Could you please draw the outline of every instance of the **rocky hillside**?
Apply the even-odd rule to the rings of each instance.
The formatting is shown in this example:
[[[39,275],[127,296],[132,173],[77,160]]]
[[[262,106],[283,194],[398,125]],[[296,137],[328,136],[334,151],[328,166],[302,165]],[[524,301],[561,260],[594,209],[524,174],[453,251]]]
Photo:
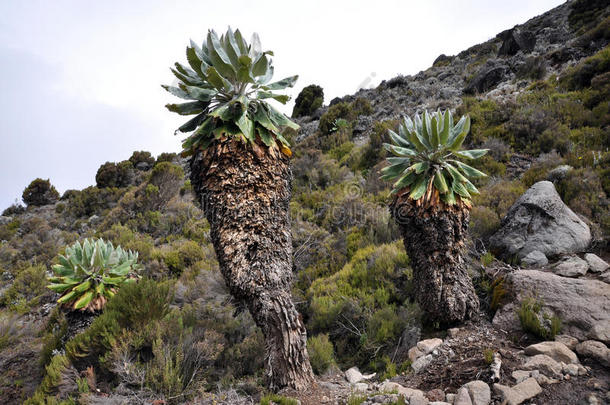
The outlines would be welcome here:
[[[319,381],[307,392],[266,393],[262,384],[264,341],[244,305],[231,299],[219,272],[206,221],[191,192],[187,162],[173,154],[152,155],[136,151],[128,161],[102,164],[91,188],[67,191],[61,198],[48,182],[36,180],[23,192],[27,207],[12,205],[0,217],[0,397],[5,404],[92,403],[305,404],[594,404],[610,403],[610,279],[608,243],[610,239],[610,6],[602,0],[574,0],[453,56],[440,55],[430,68],[413,76],[400,76],[323,105],[318,89],[306,88],[296,111],[301,130],[293,135],[293,193],[291,205],[294,263],[293,297],[308,329],[308,350]],[[472,117],[470,146],[489,148],[490,153],[474,165],[491,176],[476,182],[481,194],[474,199],[467,252],[468,266],[482,304],[477,319],[445,331],[426,321],[411,297],[415,288],[409,260],[387,208],[390,185],[379,179],[379,170],[385,166],[387,130],[396,128],[400,115],[447,107]],[[102,313],[69,312],[55,304],[59,296],[45,287],[52,266],[69,243],[97,236],[139,253],[142,281],[120,290]]]

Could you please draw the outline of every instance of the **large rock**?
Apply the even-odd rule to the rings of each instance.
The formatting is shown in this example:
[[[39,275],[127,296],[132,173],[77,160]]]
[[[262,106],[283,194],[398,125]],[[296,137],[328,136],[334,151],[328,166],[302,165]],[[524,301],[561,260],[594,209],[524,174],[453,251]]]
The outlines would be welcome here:
[[[602,259],[596,255],[592,253],[587,253],[584,257],[585,261],[588,263],[590,271],[596,273],[601,273],[610,268],[610,265]]]
[[[550,181],[542,181],[535,184],[522,195],[510,209],[501,223],[501,227],[492,237],[490,241],[493,250],[505,257],[516,257],[521,260],[531,252],[538,251],[550,257],[562,254],[579,252],[587,248],[591,240],[590,228],[568,207],[563,202]]]
[[[527,360],[523,366],[523,369],[528,370],[538,370],[550,377],[561,376],[563,368],[561,364],[550,357],[546,355],[542,354],[538,354],[531,357]]]
[[[515,313],[519,302],[527,297],[537,296],[543,304],[543,310],[550,312],[560,317],[563,326],[562,333],[568,334],[582,341],[592,339],[610,343],[610,289],[607,284],[601,281],[581,278],[577,279],[558,276],[552,273],[535,270],[518,270],[507,275],[505,284],[509,287],[514,296],[515,301],[498,310],[493,321],[494,326],[502,330],[513,331],[520,329],[520,325]]]
[[[345,372],[345,376],[348,382],[352,383],[350,384],[355,384],[361,382],[361,381],[370,379],[375,376],[375,373],[370,374],[366,375],[362,374],[357,367],[352,367],[346,371]]]
[[[567,364],[578,363],[578,359],[575,353],[564,344],[557,341],[547,341],[531,345],[525,348],[524,353],[529,356],[534,356],[539,354],[543,354],[548,356],[559,362],[563,362]]]
[[[527,254],[521,261],[522,265],[530,267],[540,267],[548,265],[548,260],[545,254],[537,250],[536,250]]]
[[[530,52],[533,50],[536,44],[536,34],[516,27],[502,32],[497,35],[497,38],[502,39],[502,45],[498,51],[498,55],[503,56],[511,56],[515,55],[520,51],[525,53]]]
[[[578,354],[584,357],[588,357],[593,359],[606,366],[606,367],[610,367],[610,349],[604,344],[600,342],[591,340],[580,343],[576,346],[576,350]]]
[[[480,380],[476,380],[468,383],[462,386],[467,389],[471,399],[473,405],[488,405],[491,401],[491,391],[488,385],[484,382]]]

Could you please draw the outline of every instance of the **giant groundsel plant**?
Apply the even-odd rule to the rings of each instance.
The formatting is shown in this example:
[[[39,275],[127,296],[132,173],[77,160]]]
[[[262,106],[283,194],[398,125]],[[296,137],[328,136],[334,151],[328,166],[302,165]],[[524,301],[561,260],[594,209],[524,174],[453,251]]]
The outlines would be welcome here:
[[[460,160],[477,159],[486,153],[487,149],[460,150],[470,129],[470,117],[462,116],[458,123],[454,125],[453,116],[448,109],[443,114],[439,111],[429,114],[426,110],[422,116],[416,114],[413,119],[407,116],[400,122],[398,134],[390,129],[389,133],[392,143],[387,143],[383,146],[395,156],[387,159],[391,165],[382,170],[382,178],[388,180],[396,180],[393,186],[393,193],[408,193],[410,199],[417,201],[418,205],[425,204],[435,204],[439,199],[452,206],[460,201],[469,205],[472,194],[478,194],[478,190],[469,179],[487,176],[483,173]]]
[[[61,294],[58,303],[76,310],[87,310],[91,312],[102,309],[108,299],[112,297],[122,284],[135,281],[136,273],[141,267],[137,262],[139,253],[123,250],[119,245],[115,248],[111,242],[107,242],[102,239],[93,240],[85,239],[83,243],[77,242],[70,246],[66,247],[64,255],[58,255],[58,264],[51,267],[56,276],[48,278],[50,289]]]
[[[209,31],[206,39],[201,46],[192,41],[185,51],[189,67],[176,62],[171,70],[178,80],[177,86],[161,86],[172,94],[187,101],[183,103],[165,105],[169,110],[182,115],[195,115],[176,131],[190,134],[183,142],[183,155],[189,155],[198,150],[205,150],[215,138],[235,137],[245,142],[254,143],[260,142],[273,150],[278,149],[290,156],[289,142],[282,136],[282,131],[287,127],[297,130],[299,126],[269,104],[266,100],[273,99],[284,104],[289,100],[288,96],[274,92],[293,86],[299,76],[293,76],[271,83],[274,70],[271,57],[272,51],[262,51],[258,34],[253,34],[250,45],[246,41],[239,30],[233,31],[229,28],[225,34],[219,37],[213,30]]]

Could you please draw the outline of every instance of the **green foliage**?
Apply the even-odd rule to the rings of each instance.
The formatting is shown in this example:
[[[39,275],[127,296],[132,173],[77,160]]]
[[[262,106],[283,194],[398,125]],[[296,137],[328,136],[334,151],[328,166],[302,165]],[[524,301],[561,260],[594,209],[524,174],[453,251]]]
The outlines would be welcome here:
[[[134,151],[130,157],[129,160],[135,169],[139,163],[146,163],[148,168],[153,166],[155,162],[155,158],[152,156],[150,152],[146,151]]]
[[[7,223],[0,226],[0,241],[5,240],[9,240],[16,234],[20,227],[21,222],[18,218],[14,218],[14,219]]]
[[[607,5],[607,2],[603,0],[575,0],[570,6],[570,12],[568,16],[568,21],[572,30],[577,31],[587,26],[596,21],[597,18]]]
[[[561,331],[561,320],[555,315],[550,315],[542,310],[543,303],[539,300],[532,297],[524,299],[521,303],[521,305],[517,312],[523,330],[532,334],[544,340],[553,340],[556,335]]]
[[[491,236],[500,226],[500,219],[497,213],[491,208],[484,206],[474,206],[471,210],[469,228],[472,236],[475,238],[485,239]]]
[[[546,73],[547,68],[545,60],[542,56],[531,56],[526,58],[525,62],[517,69],[516,76],[521,79],[539,80],[543,79]]]
[[[292,114],[293,118],[312,115],[316,110],[322,106],[324,98],[324,93],[322,87],[313,84],[303,88],[296,98]]]
[[[494,353],[495,353],[493,349],[485,349],[483,352],[484,357],[486,364],[490,365],[493,363]]]
[[[96,318],[86,331],[76,336],[67,343],[65,350],[67,356],[73,364],[87,365],[92,364],[98,364],[100,359],[115,347],[123,329],[141,329],[155,320],[163,319],[169,312],[170,285],[166,283],[160,283],[147,279],[142,279],[138,282],[124,285],[107,305],[104,312]]]
[[[155,164],[156,165],[163,162],[168,162],[172,163],[177,157],[178,155],[175,153],[162,152],[157,158]]]
[[[129,160],[117,163],[109,162],[104,163],[98,170],[96,174],[96,184],[98,188],[115,187],[127,187],[133,182],[134,178],[133,165]]]
[[[370,169],[382,160],[386,156],[386,152],[382,145],[389,140],[388,131],[396,129],[398,122],[394,120],[388,120],[390,121],[374,122],[373,129],[369,136],[369,141],[368,143],[362,152],[359,164],[359,168],[364,169]]]
[[[561,78],[561,83],[570,90],[576,90],[585,88],[591,86],[591,81],[595,76],[610,71],[610,44],[597,53],[585,59],[575,66],[569,69],[567,73]]]
[[[15,203],[6,208],[2,213],[2,216],[10,216],[19,215],[25,212],[25,207],[16,201]]]
[[[417,310],[407,300],[410,289],[411,270],[408,266],[408,259],[399,243],[365,247],[355,252],[352,258],[339,271],[326,277],[318,275],[306,292],[309,302],[307,326],[310,334],[328,333],[336,350],[337,359],[341,365],[353,364],[366,365],[376,356],[381,357],[385,352],[378,349],[380,345],[388,348],[397,342],[406,325],[417,318]]]
[[[481,189],[481,194],[475,197],[474,202],[478,207],[486,207],[496,213],[498,219],[503,218],[514,203],[526,190],[523,184],[518,181],[502,180],[488,185]],[[495,224],[495,217],[485,213],[478,213],[482,216],[474,220],[479,221],[482,217],[484,222],[487,217],[487,224],[483,223],[479,229],[484,232],[492,229]]]
[[[85,239],[82,245],[78,241],[65,249],[65,255],[58,255],[59,264],[51,266],[56,276],[48,278],[50,289],[62,295],[57,302],[74,309],[94,311],[102,309],[108,299],[113,297],[118,289],[126,283],[133,282],[141,266],[137,264],[138,252],[124,251],[120,246],[114,247],[111,242],[107,242],[102,239],[93,240]]]
[[[239,30],[233,31],[229,28],[225,34],[219,37],[213,30],[209,31],[206,40],[201,46],[192,41],[185,53],[190,67],[177,63],[171,70],[179,82],[177,87],[163,86],[172,95],[190,101],[182,104],[166,104],[168,109],[181,115],[196,115],[176,131],[192,134],[183,142],[184,154],[189,154],[200,148],[205,150],[214,139],[232,137],[253,144],[260,142],[270,148],[279,150],[290,156],[289,143],[281,134],[286,127],[296,130],[300,127],[265,101],[270,98],[285,104],[290,98],[273,92],[294,86],[298,76],[292,76],[273,83],[269,83],[273,75],[272,51],[262,51],[258,34],[253,34],[251,44],[247,43]]]
[[[46,276],[46,268],[40,264],[34,266],[30,266],[18,272],[13,283],[4,293],[1,299],[2,304],[14,308],[18,305],[25,306],[24,310],[38,303],[38,298],[47,291],[45,287],[47,283]]]
[[[334,354],[334,349],[332,343],[329,339],[328,334],[321,334],[319,335],[308,338],[307,344],[307,348],[313,370],[316,374],[320,375],[326,372],[330,366],[335,363]]]
[[[318,129],[323,134],[327,135],[333,132],[333,128],[336,128],[335,124],[338,119],[344,119],[351,125],[355,122],[360,115],[370,115],[373,111],[369,101],[364,98],[358,98],[351,102],[340,102],[330,106],[326,112],[321,116]]]
[[[59,199],[59,194],[55,188],[50,182],[49,179],[45,180],[38,178],[30,183],[22,193],[22,201],[28,206],[42,206],[54,203]]]
[[[275,394],[267,394],[262,397],[260,401],[260,405],[296,405],[298,404],[297,400]]]
[[[62,200],[66,201],[66,207],[65,212],[69,215],[78,218],[85,217],[89,217],[93,215],[102,215],[111,206],[117,202],[125,191],[117,188],[100,188],[91,186],[79,191],[75,190],[69,190],[64,193]]]
[[[391,165],[382,170],[384,180],[397,179],[393,186],[393,193],[409,192],[409,198],[416,200],[423,198],[425,202],[433,200],[433,190],[439,193],[442,201],[448,204],[455,204],[459,199],[469,204],[472,195],[479,193],[476,187],[470,182],[469,178],[486,177],[484,173],[457,159],[476,159],[487,153],[487,149],[461,150],[460,149],[470,129],[470,118],[463,116],[455,126],[450,110],[446,110],[444,114],[439,111],[430,114],[426,110],[421,118],[417,113],[413,119],[405,116],[399,127],[399,133],[388,131],[393,144],[384,144],[385,148],[397,157],[387,158]]]
[[[174,275],[178,276],[188,267],[194,264],[205,257],[203,250],[196,242],[187,240],[176,249],[161,253],[157,257],[163,261]]]

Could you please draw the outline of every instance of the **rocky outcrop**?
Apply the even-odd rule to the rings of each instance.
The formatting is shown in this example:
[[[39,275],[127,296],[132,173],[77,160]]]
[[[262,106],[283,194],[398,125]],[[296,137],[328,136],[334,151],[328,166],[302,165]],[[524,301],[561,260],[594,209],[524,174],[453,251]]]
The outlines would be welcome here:
[[[504,330],[520,330],[520,323],[516,316],[516,310],[520,301],[527,297],[536,297],[542,302],[544,310],[559,316],[563,327],[562,332],[581,340],[592,339],[610,343],[610,289],[609,285],[601,281],[589,279],[578,279],[562,277],[551,273],[534,270],[518,270],[506,275],[506,285],[510,285],[510,289],[515,296],[513,303],[506,305],[497,312],[493,321],[494,326]]]
[[[542,181],[535,184],[523,194],[509,210],[502,222],[500,230],[492,236],[490,241],[493,250],[503,257],[523,259],[531,252],[538,251],[549,257],[563,254],[584,251],[591,241],[591,233],[589,227],[568,207],[564,204],[551,182],[547,181]]]

